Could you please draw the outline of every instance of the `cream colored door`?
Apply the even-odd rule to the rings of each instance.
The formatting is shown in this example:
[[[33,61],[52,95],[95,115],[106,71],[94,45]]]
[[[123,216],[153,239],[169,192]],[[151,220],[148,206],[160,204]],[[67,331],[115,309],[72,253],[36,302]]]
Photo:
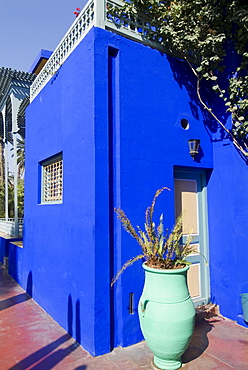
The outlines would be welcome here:
[[[203,256],[208,257],[207,209],[205,173],[196,171],[190,172],[182,170],[175,171],[174,180],[175,208],[175,214],[177,218],[183,211],[183,243],[189,233],[193,234],[194,238],[192,242],[199,253],[195,253],[189,256],[188,259],[192,264],[190,267],[188,274],[188,282],[190,294],[194,302],[195,306],[208,303],[209,301],[209,273],[207,264]]]

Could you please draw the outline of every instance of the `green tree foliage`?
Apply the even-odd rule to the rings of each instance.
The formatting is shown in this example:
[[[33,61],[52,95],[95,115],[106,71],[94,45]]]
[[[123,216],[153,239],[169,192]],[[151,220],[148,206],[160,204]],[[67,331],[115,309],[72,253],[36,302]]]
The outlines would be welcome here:
[[[24,180],[19,178],[18,183],[18,187],[17,191],[18,195],[18,217],[23,217],[24,201]],[[8,203],[9,213],[8,217],[10,218],[14,218],[14,189],[13,182],[12,184],[10,180],[8,186]],[[5,218],[5,186],[3,182],[1,182],[0,185],[0,218]]]
[[[0,182],[0,218],[4,218],[5,216],[5,194],[4,183]]]
[[[18,217],[21,218],[23,217],[24,209],[24,181],[23,179],[19,179],[18,182]]]
[[[17,156],[18,174],[18,175],[20,179],[24,173],[25,167],[25,139],[22,137],[21,137],[17,139]]]
[[[24,181],[23,177],[25,169],[25,139],[21,134],[17,139],[17,168],[18,172],[17,174],[18,178],[17,183],[18,208],[18,217],[23,217],[24,207]],[[8,218],[14,218],[14,175],[9,173],[8,178],[8,207],[9,211]],[[5,218],[5,187],[4,183],[0,183],[0,218]],[[9,141],[12,145],[13,141],[12,133],[9,133]],[[15,148],[10,149],[13,151]]]
[[[197,80],[196,90],[201,103],[228,134],[237,148],[246,156],[248,155],[247,141],[248,137],[248,77],[246,72],[248,64],[248,5],[247,0],[179,0],[172,1],[168,0],[128,0],[121,10],[122,14],[126,14],[128,18],[140,15],[147,17],[156,28],[156,33],[161,43],[168,52],[186,60]],[[201,80],[211,81],[213,90],[223,99],[226,109],[232,115],[232,129],[228,130],[224,124],[210,106],[204,102],[201,92]],[[233,54],[229,54],[230,50],[236,53],[236,64],[228,74],[226,63],[228,59],[233,58]],[[224,74],[226,77],[225,86],[221,86]]]

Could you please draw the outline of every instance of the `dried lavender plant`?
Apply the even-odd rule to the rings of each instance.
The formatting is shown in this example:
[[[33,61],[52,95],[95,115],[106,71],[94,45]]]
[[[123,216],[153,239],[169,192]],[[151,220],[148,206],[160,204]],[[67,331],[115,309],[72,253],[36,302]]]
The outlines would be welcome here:
[[[138,243],[141,247],[143,253],[127,261],[117,273],[111,282],[111,286],[114,284],[124,270],[138,260],[145,258],[147,266],[162,269],[170,269],[183,267],[188,264],[191,264],[186,259],[191,253],[195,253],[197,252],[191,243],[194,237],[189,234],[184,245],[181,244],[183,233],[182,224],[183,216],[182,214],[178,217],[174,226],[170,234],[164,234],[163,214],[161,214],[158,227],[153,221],[153,215],[157,197],[165,190],[171,190],[166,187],[157,190],[152,201],[151,206],[146,209],[145,216],[145,232],[139,226],[135,229],[123,210],[119,208],[115,208],[115,212],[123,227]]]

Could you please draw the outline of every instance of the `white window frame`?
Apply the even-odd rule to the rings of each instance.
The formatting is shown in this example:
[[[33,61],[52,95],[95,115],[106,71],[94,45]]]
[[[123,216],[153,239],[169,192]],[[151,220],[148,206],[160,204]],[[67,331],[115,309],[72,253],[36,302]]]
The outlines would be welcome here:
[[[63,159],[62,152],[46,160],[41,163],[41,204],[59,204],[63,202]]]

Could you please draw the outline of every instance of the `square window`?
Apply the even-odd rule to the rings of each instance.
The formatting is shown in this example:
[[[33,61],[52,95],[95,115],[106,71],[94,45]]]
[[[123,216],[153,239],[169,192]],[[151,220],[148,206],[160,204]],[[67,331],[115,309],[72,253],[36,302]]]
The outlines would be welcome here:
[[[43,162],[42,163],[42,203],[62,203],[63,185],[63,159],[61,154],[57,156]]]

